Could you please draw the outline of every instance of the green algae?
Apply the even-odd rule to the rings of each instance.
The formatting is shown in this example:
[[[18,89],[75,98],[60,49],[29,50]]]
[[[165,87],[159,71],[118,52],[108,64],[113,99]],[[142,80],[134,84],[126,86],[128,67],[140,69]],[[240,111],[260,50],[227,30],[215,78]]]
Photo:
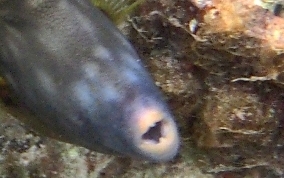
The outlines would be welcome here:
[[[133,12],[138,6],[144,2],[146,1],[144,0],[91,0],[91,1],[95,6],[99,8],[106,13],[111,20],[116,24],[118,24],[125,20],[127,16]]]

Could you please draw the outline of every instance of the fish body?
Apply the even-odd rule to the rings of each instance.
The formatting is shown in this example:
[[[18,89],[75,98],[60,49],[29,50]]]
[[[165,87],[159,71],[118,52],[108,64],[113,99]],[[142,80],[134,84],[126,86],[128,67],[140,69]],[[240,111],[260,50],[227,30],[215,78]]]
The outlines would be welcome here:
[[[61,139],[67,142],[85,147],[89,149],[101,152],[144,159],[157,162],[170,160],[176,155],[179,147],[179,138],[176,125],[160,93],[149,75],[143,66],[137,54],[127,40],[102,12],[93,6],[86,0],[5,0],[0,2],[0,72],[10,86],[19,106],[35,117],[32,122],[37,122]]]

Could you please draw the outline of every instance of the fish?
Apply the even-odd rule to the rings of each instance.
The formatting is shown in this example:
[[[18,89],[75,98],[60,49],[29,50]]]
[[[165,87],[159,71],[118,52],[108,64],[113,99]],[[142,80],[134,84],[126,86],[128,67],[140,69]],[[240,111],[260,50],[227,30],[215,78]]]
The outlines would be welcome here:
[[[11,90],[11,98],[20,113],[25,113],[32,118],[30,124],[36,126],[35,130],[43,130],[47,136],[95,151],[110,154],[155,162],[163,162],[171,160],[177,155],[180,145],[180,140],[177,125],[162,95],[144,66],[139,56],[126,38],[104,14],[87,0],[1,0],[0,5],[0,73]]]

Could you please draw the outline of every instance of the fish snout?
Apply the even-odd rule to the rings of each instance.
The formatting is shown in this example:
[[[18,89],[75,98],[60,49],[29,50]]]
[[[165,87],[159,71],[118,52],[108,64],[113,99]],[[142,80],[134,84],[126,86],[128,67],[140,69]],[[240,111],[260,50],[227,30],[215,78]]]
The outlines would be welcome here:
[[[157,162],[168,161],[175,157],[178,151],[179,147],[179,138],[178,134],[177,127],[171,115],[166,111],[162,108],[153,106],[147,107],[142,107],[135,111],[132,116],[131,123],[130,121],[132,134],[134,137],[134,143],[137,150],[141,156],[149,160],[155,161]]]

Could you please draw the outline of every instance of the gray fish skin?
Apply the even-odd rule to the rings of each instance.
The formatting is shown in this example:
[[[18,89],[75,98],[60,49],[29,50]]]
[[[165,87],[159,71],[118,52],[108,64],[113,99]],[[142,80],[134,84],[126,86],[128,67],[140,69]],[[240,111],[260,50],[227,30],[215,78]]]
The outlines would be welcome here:
[[[129,43],[114,25],[107,19],[103,13],[94,7],[86,0],[10,0],[0,2],[0,71],[10,85],[17,99],[19,105],[37,118],[32,122],[39,122],[44,127],[62,140],[96,151],[158,162],[171,160],[177,154],[180,142],[176,125],[167,107],[163,101],[161,95],[141,63],[139,58]]]

